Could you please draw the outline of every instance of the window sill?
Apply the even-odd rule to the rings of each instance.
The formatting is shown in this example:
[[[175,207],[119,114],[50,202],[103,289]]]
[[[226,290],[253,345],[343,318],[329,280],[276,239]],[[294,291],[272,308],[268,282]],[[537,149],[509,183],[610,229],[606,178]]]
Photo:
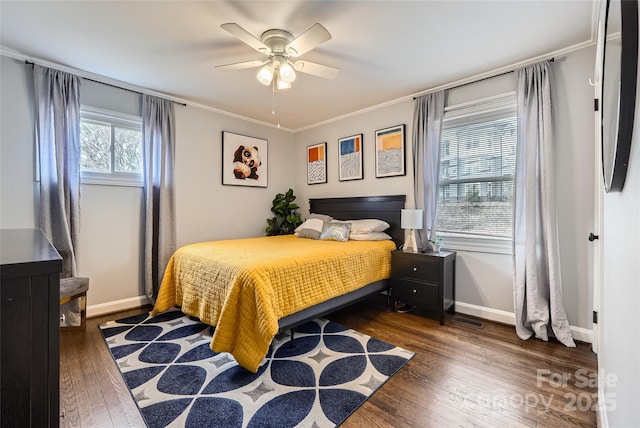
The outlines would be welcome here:
[[[100,173],[83,171],[81,174],[81,184],[86,185],[104,185],[111,186],[134,187],[144,187],[143,179],[141,174],[118,174]]]
[[[443,238],[442,248],[448,250],[476,252],[512,255],[512,240],[508,238],[505,238],[458,236],[442,234],[437,235]]]

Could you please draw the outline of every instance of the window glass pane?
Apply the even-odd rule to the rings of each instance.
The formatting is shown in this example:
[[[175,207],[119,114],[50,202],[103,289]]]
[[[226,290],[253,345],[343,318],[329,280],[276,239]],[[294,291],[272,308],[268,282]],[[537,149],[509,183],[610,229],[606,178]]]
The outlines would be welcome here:
[[[142,133],[141,118],[88,106],[82,106],[81,113],[81,182],[87,184],[137,186],[142,184],[142,151]]]
[[[138,173],[142,173],[142,133],[139,131],[125,128],[114,127],[114,172]]]
[[[98,122],[81,120],[80,129],[81,159],[80,163],[81,169],[85,171],[106,172],[111,172],[111,125]]]
[[[439,197],[436,222],[437,231],[468,236],[490,236],[511,238],[512,234],[512,217],[513,177],[515,168],[516,118],[512,111],[499,117],[491,116],[478,120],[481,114],[462,123],[458,120],[445,126],[442,133],[442,143]]]

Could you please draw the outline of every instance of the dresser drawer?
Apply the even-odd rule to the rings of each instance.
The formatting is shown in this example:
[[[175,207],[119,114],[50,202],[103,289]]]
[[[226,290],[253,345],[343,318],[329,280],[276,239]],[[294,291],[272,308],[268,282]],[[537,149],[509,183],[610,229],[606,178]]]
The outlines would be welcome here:
[[[432,259],[427,257],[411,255],[407,255],[399,253],[393,253],[392,270],[392,276],[399,278],[406,278],[435,283],[439,283],[439,272],[438,265],[442,262],[438,259]]]
[[[438,292],[440,288],[436,285],[407,279],[394,278],[391,283],[392,288],[391,292],[393,297],[400,301],[429,309],[437,310],[439,306],[438,304],[439,300]]]

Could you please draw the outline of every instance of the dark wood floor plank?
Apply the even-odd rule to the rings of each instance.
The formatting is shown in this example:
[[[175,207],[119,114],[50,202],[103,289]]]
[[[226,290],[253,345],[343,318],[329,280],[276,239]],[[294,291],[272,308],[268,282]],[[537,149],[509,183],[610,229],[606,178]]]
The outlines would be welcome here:
[[[65,415],[61,420],[61,427],[142,427],[146,426],[102,337],[97,324],[110,320],[147,311],[151,308],[142,308],[111,315],[87,320],[86,331],[70,331],[61,333],[61,372],[66,371],[72,378],[72,391],[63,391],[61,398]]]
[[[65,353],[61,355],[61,366],[67,366],[65,367],[71,374],[72,398],[75,402],[78,415],[71,414],[72,409],[64,408],[64,421],[67,426],[99,426],[100,423],[111,423],[108,419],[101,418],[103,415],[103,407],[99,400],[94,396],[90,392],[95,383],[92,379],[92,374],[86,370],[86,364],[82,364],[84,359],[91,358],[87,356],[86,347],[82,336],[77,333],[71,332],[65,332],[61,334],[61,343],[67,339],[65,343],[70,348]],[[71,420],[75,422],[79,418],[78,425],[72,424]],[[66,401],[66,397],[61,401]]]
[[[596,358],[588,344],[578,343],[576,348],[567,348],[555,341],[545,342],[535,339],[524,341],[517,337],[513,327],[461,315],[448,315],[444,327],[421,311],[402,314],[387,309],[384,298],[374,298],[328,316],[332,320],[371,336],[415,352],[414,358],[375,393],[343,423],[342,427],[515,427],[519,428],[544,427],[596,427],[596,411],[572,408],[572,399],[582,394],[582,403],[591,402],[595,406],[597,389],[593,383],[586,385],[585,380],[597,378]],[[147,307],[87,320],[87,332],[64,332],[61,338],[61,400],[66,414],[61,426],[104,427],[145,427],[139,411],[98,329],[99,323],[148,311]],[[481,328],[453,320],[459,317],[482,323]],[[561,375],[567,377],[566,381],[556,382]]]
[[[131,401],[130,393],[117,367],[113,362],[113,359],[97,326],[91,336],[91,347],[97,351],[96,357],[92,358],[92,367],[98,378],[98,383],[106,385],[111,385],[113,388],[103,388],[101,393],[114,426],[127,427],[138,426],[143,423],[137,406],[131,406]],[[105,367],[110,368],[105,371]]]

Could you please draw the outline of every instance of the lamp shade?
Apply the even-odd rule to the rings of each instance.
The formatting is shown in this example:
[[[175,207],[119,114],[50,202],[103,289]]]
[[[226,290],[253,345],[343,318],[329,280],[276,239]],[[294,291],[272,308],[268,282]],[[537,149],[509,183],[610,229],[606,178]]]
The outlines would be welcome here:
[[[280,90],[289,89],[291,88],[291,84],[279,78],[277,78],[276,83],[277,89]]]
[[[401,227],[404,229],[422,229],[423,225],[423,210],[419,209],[401,209]]]
[[[296,74],[293,68],[288,61],[285,61],[280,64],[279,69],[279,79],[280,79],[285,82],[290,84],[291,83],[296,79]]]
[[[272,67],[271,63],[265,65],[265,66],[261,68],[256,77],[263,85],[267,86],[271,84],[273,78],[274,72],[273,66]]]

